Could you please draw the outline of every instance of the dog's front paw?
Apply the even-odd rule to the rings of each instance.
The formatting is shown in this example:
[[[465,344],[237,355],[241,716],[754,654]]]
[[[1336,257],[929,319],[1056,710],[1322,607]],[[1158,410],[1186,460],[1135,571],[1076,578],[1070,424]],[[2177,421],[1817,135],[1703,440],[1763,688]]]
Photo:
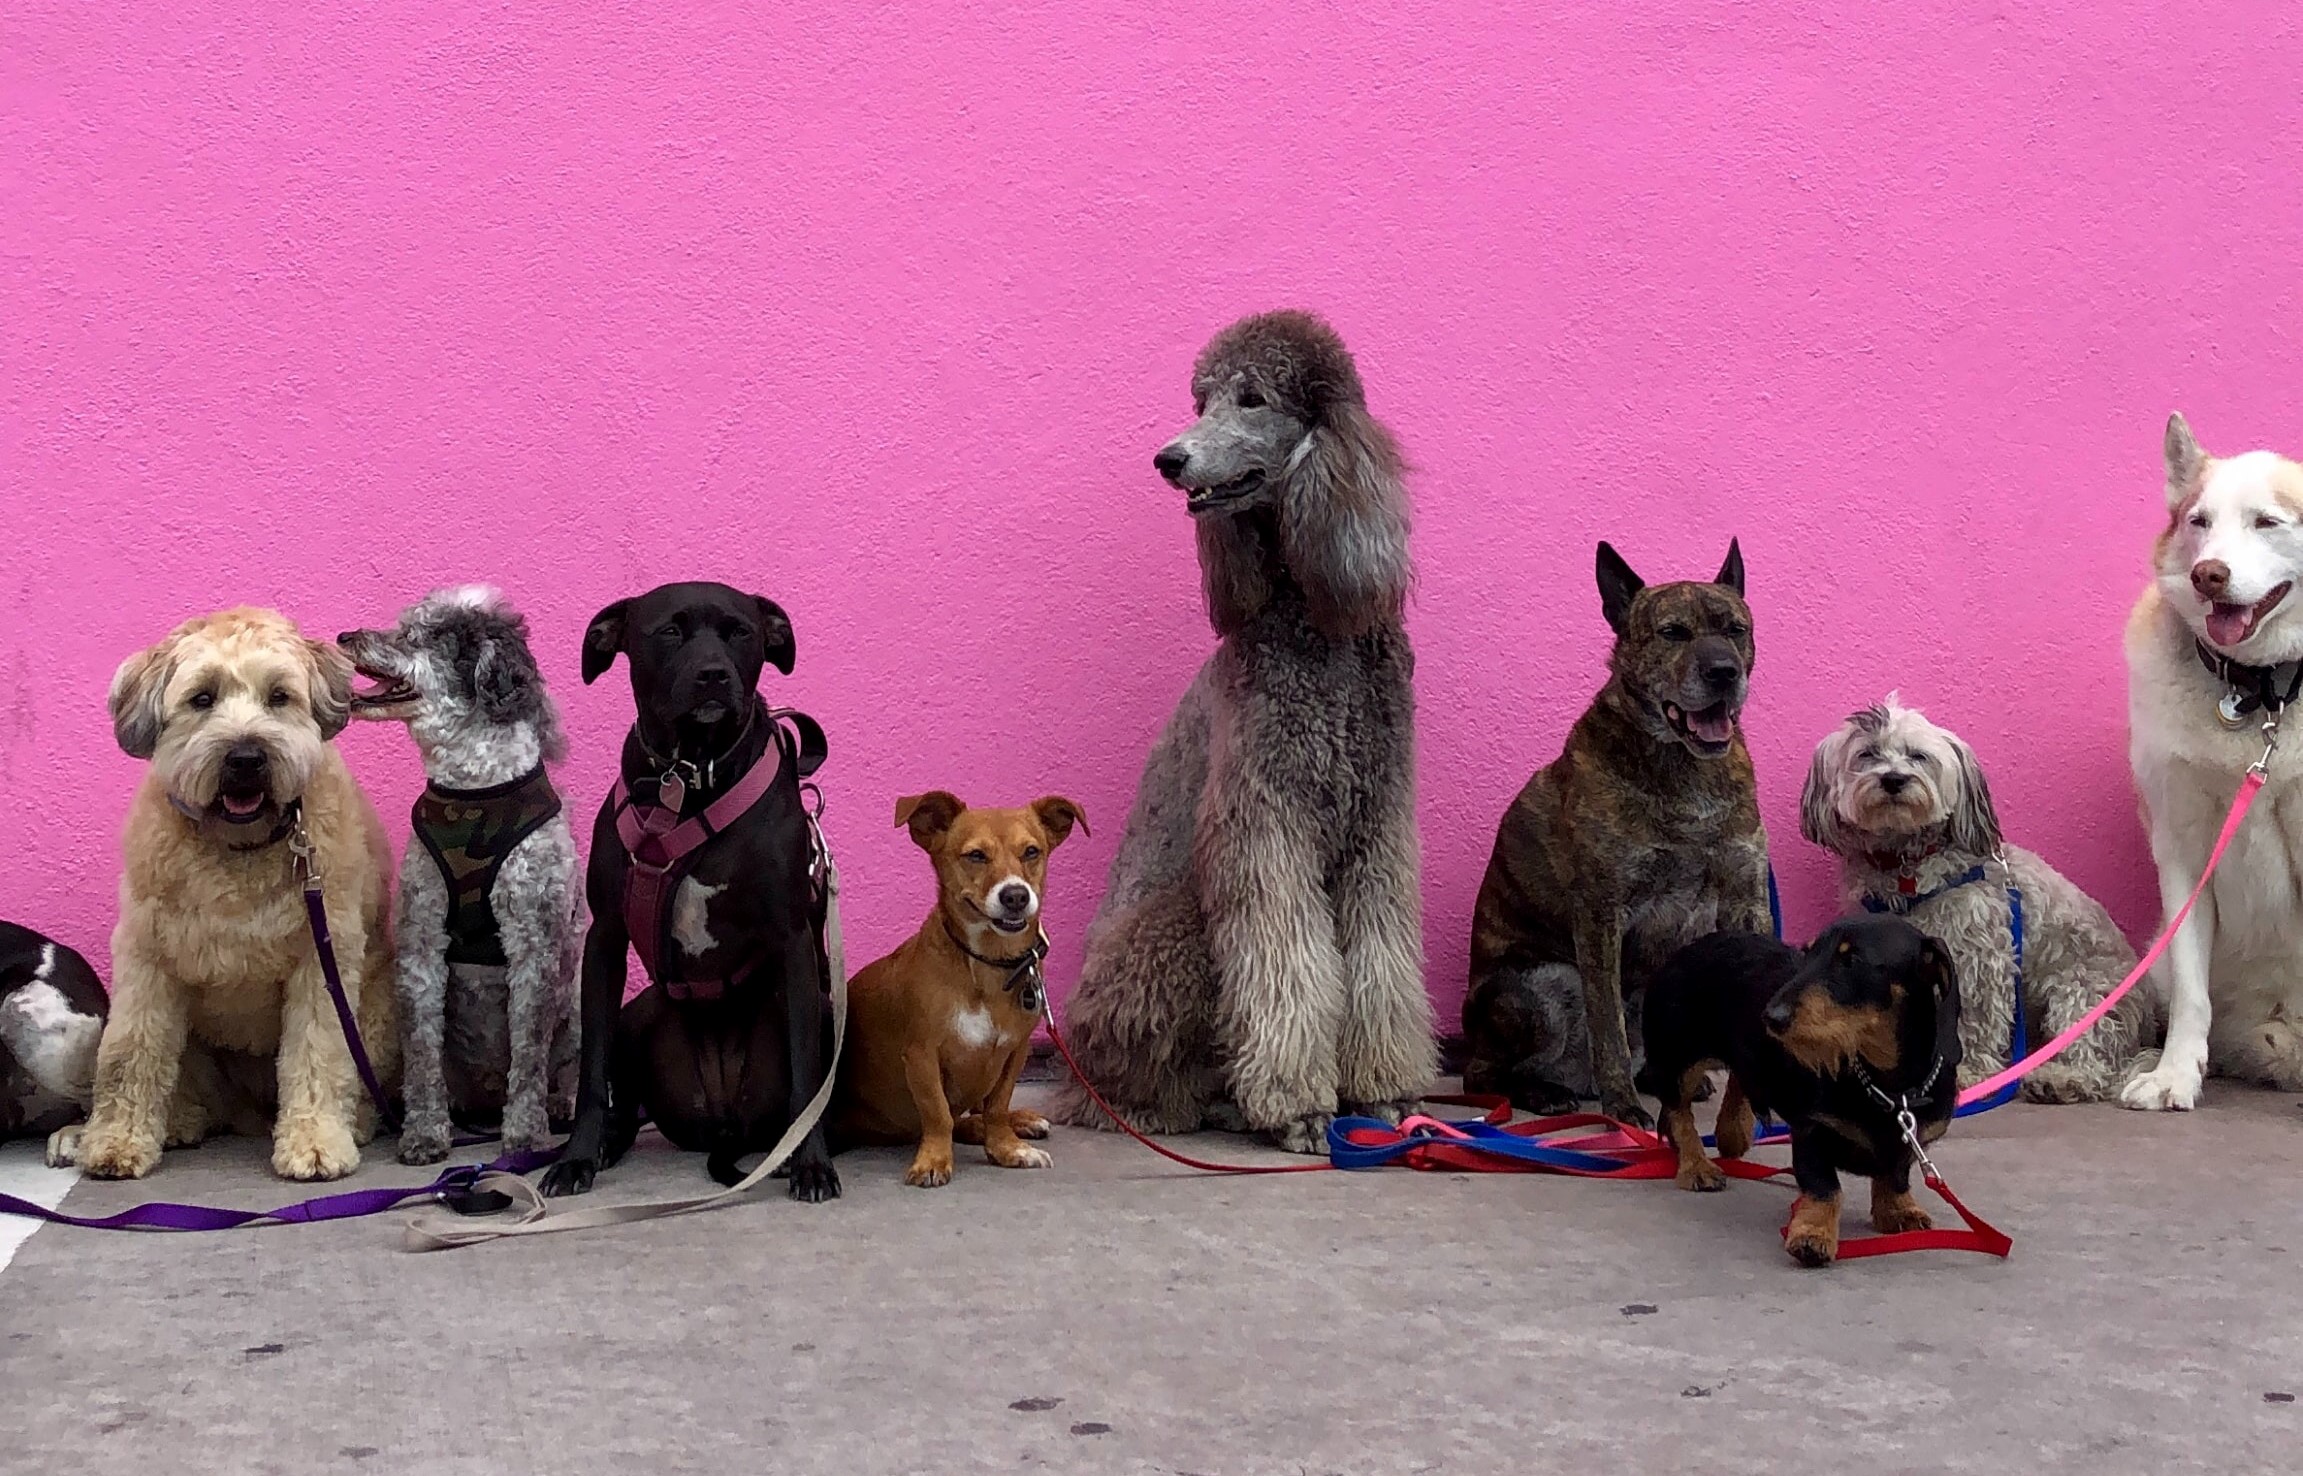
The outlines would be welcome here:
[[[1900,1193],[1874,1188],[1871,1221],[1875,1231],[1885,1234],[1931,1229],[1934,1222],[1908,1191]]]
[[[1326,1155],[1328,1151],[1327,1133],[1333,1115],[1322,1112],[1314,1112],[1298,1117],[1273,1132],[1272,1139],[1276,1146],[1287,1152],[1305,1155]]]
[[[836,1169],[827,1155],[792,1163],[787,1170],[790,1198],[805,1203],[821,1203],[840,1198],[842,1190]],[[949,1173],[949,1159],[947,1154],[947,1177]]]
[[[547,1198],[567,1197],[587,1193],[592,1189],[598,1170],[598,1163],[590,1157],[564,1157],[547,1168],[539,1184],[540,1193]]]
[[[404,1165],[426,1165],[441,1162],[447,1157],[451,1146],[451,1134],[446,1124],[418,1126],[411,1123],[403,1128],[397,1152],[397,1160]]]
[[[2201,1073],[2195,1069],[2186,1070],[2163,1059],[2159,1067],[2136,1076],[2121,1089],[2120,1098],[2121,1104],[2134,1110],[2154,1111],[2189,1111],[2197,1105],[2201,1090]]]
[[[1696,1158],[1682,1162],[1675,1176],[1675,1183],[1680,1189],[1695,1192],[1715,1192],[1724,1190],[1728,1184],[1727,1176],[1714,1162],[1704,1158]]]
[[[161,1144],[156,1140],[139,1138],[123,1132],[92,1127],[82,1128],[74,1159],[82,1171],[90,1177],[112,1179],[139,1179],[149,1174],[161,1161]]]
[[[1656,1120],[1635,1097],[1602,1101],[1602,1110],[1605,1115],[1626,1126],[1652,1131]]]
[[[1048,1118],[1039,1112],[1029,1109],[1017,1108],[1010,1111],[1010,1127],[1019,1138],[1035,1140],[1046,1139],[1050,1133],[1050,1123]]]
[[[2098,1100],[2104,1095],[2099,1078],[2095,1073],[2058,1062],[2051,1062],[2035,1069],[2022,1079],[2021,1096],[2026,1101],[2045,1104],[2072,1104]]]
[[[82,1124],[71,1124],[54,1130],[48,1138],[45,1150],[45,1163],[52,1168],[65,1168],[74,1166],[77,1160],[78,1147],[83,1128]]]
[[[322,1181],[343,1178],[359,1167],[359,1148],[349,1127],[336,1122],[307,1122],[282,1126],[276,1133],[272,1161],[274,1172],[283,1178],[300,1181]]]
[[[1839,1203],[1835,1200],[1824,1201],[1803,1196],[1795,1205],[1785,1240],[1786,1252],[1803,1267],[1816,1268],[1828,1266],[1835,1260],[1839,1241]]]
[[[923,1145],[917,1152],[905,1175],[904,1181],[908,1186],[926,1188],[939,1187],[949,1183],[953,1172],[953,1157],[948,1148],[939,1150]]]
[[[997,1150],[987,1147],[987,1158],[996,1165],[1007,1168],[1032,1169],[1052,1167],[1053,1155],[1044,1149],[1019,1142]]]

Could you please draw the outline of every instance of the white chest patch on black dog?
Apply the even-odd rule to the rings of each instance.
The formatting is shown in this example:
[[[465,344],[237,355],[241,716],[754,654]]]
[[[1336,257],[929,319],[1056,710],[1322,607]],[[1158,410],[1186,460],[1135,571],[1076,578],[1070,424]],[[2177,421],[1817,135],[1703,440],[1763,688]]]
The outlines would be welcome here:
[[[701,956],[711,951],[717,944],[708,930],[708,905],[711,899],[725,890],[725,886],[707,886],[690,877],[682,881],[673,898],[671,931],[674,941],[690,956]]]

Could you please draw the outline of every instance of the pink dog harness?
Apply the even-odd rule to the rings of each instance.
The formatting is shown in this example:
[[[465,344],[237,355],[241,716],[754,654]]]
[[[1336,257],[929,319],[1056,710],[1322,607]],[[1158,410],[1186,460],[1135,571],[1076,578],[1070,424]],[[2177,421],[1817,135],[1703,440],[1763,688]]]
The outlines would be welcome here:
[[[713,838],[737,822],[768,793],[788,758],[801,778],[815,771],[826,753],[821,727],[805,715],[789,709],[768,709],[772,740],[753,767],[730,789],[697,814],[681,819],[677,807],[644,803],[633,797],[628,780],[619,779],[611,800],[618,836],[629,857],[621,905],[627,932],[648,976],[674,1000],[718,1000],[757,960],[747,960],[729,974],[692,978],[681,969],[681,951],[667,947],[673,893],[692,867],[694,855]]]

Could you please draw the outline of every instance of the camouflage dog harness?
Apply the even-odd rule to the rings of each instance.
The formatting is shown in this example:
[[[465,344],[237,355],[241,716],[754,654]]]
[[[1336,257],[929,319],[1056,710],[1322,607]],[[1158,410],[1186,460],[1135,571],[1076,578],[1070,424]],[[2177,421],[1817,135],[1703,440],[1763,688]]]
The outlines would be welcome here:
[[[501,785],[469,790],[446,789],[430,784],[412,810],[413,831],[437,864],[448,891],[448,961],[453,964],[504,966],[507,962],[489,895],[501,866],[524,840],[561,812],[562,804],[542,764],[525,776]]]

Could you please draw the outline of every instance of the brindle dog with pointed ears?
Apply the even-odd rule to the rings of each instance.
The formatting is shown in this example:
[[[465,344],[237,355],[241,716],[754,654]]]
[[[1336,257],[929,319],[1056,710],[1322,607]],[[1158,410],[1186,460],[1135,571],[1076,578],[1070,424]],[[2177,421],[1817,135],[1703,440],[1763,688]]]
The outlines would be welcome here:
[[[1464,1026],[1468,1039],[1465,1090],[1506,1095],[1517,1106],[1542,1113],[1565,1111],[1593,1095],[1610,1116],[1644,1125],[1651,1121],[1636,1097],[1625,1010],[1649,971],[1680,945],[1717,929],[1767,932],[1766,845],[1751,762],[1738,725],[1754,654],[1740,549],[1733,541],[1715,581],[1647,586],[1604,541],[1598,547],[1597,576],[1603,612],[1616,635],[1607,684],[1571,731],[1560,759],[1534,775],[1504,816],[1477,902]]]

